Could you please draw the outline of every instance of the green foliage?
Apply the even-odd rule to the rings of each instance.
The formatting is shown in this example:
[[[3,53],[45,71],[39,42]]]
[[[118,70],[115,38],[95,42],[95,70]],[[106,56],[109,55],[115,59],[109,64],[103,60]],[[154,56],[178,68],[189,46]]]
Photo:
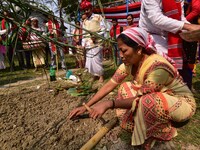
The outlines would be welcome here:
[[[79,5],[78,1],[63,0],[63,3],[61,4],[63,4],[61,8],[63,8],[64,9],[66,14],[72,14],[73,11],[73,14],[75,10],[76,12],[78,7],[79,9]]]

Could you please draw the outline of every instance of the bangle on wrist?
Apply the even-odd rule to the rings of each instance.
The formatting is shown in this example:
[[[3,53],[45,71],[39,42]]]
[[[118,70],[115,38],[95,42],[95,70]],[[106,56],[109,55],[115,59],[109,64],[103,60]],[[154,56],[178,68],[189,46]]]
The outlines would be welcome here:
[[[112,101],[112,105],[111,109],[114,109],[115,107],[115,100],[113,99],[114,100],[110,100]]]

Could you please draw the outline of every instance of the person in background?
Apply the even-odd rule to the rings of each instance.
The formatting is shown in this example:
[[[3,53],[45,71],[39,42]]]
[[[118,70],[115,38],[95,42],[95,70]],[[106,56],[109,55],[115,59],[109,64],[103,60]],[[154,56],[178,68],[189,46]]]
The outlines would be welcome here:
[[[125,30],[132,27],[136,27],[137,26],[134,22],[134,18],[132,14],[128,14],[126,18],[127,20],[128,25],[124,27],[124,31]]]
[[[86,14],[82,14],[81,19],[82,24],[87,17],[87,15]]]
[[[46,45],[45,48],[45,67],[48,68],[50,64],[49,63],[49,59],[51,56],[51,51],[49,46],[49,42],[45,41],[44,41]],[[47,29],[46,30],[47,26],[46,28],[46,23],[48,22],[45,18],[43,21],[43,26],[42,26],[44,33],[43,31],[43,35],[47,34],[45,33]],[[47,15],[46,18],[48,17]]]
[[[82,40],[82,33],[83,35],[82,27],[80,23],[80,21],[76,21],[76,26],[74,30],[72,32],[73,36],[73,40],[72,42],[73,46],[77,47],[72,50],[73,54],[76,54],[76,63],[78,68],[84,68],[85,64],[84,59],[84,54],[83,49],[82,51],[79,47],[81,46]]]
[[[33,58],[33,62],[35,67],[35,71],[37,71],[39,66],[43,66],[45,65],[44,54],[45,53],[44,50],[45,46],[41,45],[42,43],[43,45],[43,42],[41,38],[40,39],[39,35],[42,35],[42,30],[38,25],[38,18],[35,17],[31,19],[31,28],[35,31],[31,31],[30,36],[31,45],[32,45],[35,50],[32,52]]]
[[[117,18],[113,18],[112,21],[113,26],[111,27],[110,32],[110,36],[113,41],[116,41],[118,35],[123,31],[123,27],[122,27],[118,24],[118,20]],[[121,60],[119,55],[119,51],[116,43],[113,44],[114,48],[115,63],[117,66],[121,64]]]
[[[30,39],[30,31],[29,33],[31,26],[31,18],[29,18],[24,22],[23,27],[20,28],[18,33],[19,41],[18,43],[19,47],[17,48],[23,49],[23,42],[29,41]],[[24,51],[26,63],[26,67],[27,69],[31,68],[31,58],[32,52],[27,50],[25,51]]]
[[[45,32],[48,34],[46,35],[50,37],[48,38],[54,39],[60,41],[61,41],[62,37],[61,38],[62,34],[62,33],[59,22],[57,21],[53,15],[54,14],[49,13],[48,17],[48,21],[45,26],[46,26]],[[59,51],[61,63],[61,68],[64,70],[66,70],[66,66],[65,61],[64,53],[62,48],[57,46],[53,41],[51,41],[49,42],[49,46],[51,53],[51,67],[55,69],[57,67],[56,62],[56,58],[58,54]]]
[[[77,21],[75,22],[76,26],[75,28],[72,32],[72,33],[74,36],[73,37],[73,41],[72,42],[74,46],[81,45],[82,37],[82,30],[81,26],[80,21]]]
[[[83,23],[84,21],[87,17],[87,15],[83,13],[81,17],[81,25],[83,29]],[[86,53],[84,49],[82,49],[84,57],[83,55],[83,62],[85,68],[86,57]],[[85,33],[85,30],[82,30],[82,35],[83,33],[82,39]],[[82,46],[82,41],[81,44]]]
[[[103,56],[104,60],[108,60],[111,59],[112,60],[113,59],[112,46],[112,45],[109,41],[105,41],[103,45]]]
[[[94,82],[97,78],[99,82],[99,83],[103,83],[104,80],[103,75],[103,62],[102,49],[103,49],[102,45],[99,45],[98,41],[98,37],[97,39],[94,35],[91,35],[91,38],[87,38],[85,42],[85,48],[84,46],[86,53],[86,61],[85,65],[88,70],[89,73],[93,75],[93,80]]]
[[[10,12],[9,12],[5,10],[4,9],[3,14],[4,18],[1,21],[0,26],[0,30],[6,30],[5,34],[3,34],[1,35],[2,39],[2,45],[5,46],[6,50],[6,53],[8,60],[11,72],[12,71],[14,71],[15,65],[15,63],[13,61],[14,53],[12,41],[13,33],[14,29],[14,25],[10,22],[8,22],[8,18],[11,18]]]
[[[158,49],[158,53],[163,56],[168,56],[170,59],[170,61],[173,61],[175,66],[179,71],[179,72],[190,89],[191,89],[192,83],[192,77],[190,69],[186,68],[185,67],[183,58],[183,51],[182,40],[179,34],[182,30],[187,30],[189,31],[196,30],[200,29],[200,25],[191,24],[188,22],[184,16],[184,11],[183,9],[184,1],[180,1],[170,0],[167,1],[163,0],[158,0],[160,1],[155,0],[151,1],[151,3],[150,4],[148,0],[142,0],[141,3],[141,10],[140,14],[139,27],[143,28],[145,30],[149,33],[152,34],[153,38],[156,43],[156,48]],[[175,13],[170,13],[170,12],[174,12]]]
[[[26,65],[25,67],[23,52],[19,51],[22,49],[22,44],[20,40],[18,39],[17,34],[19,29],[16,24],[15,25],[12,21],[12,13],[6,10],[4,10],[3,13],[4,17],[1,22],[1,26],[0,28],[1,30],[5,30],[6,28],[7,32],[6,33],[2,35],[2,45],[5,46],[6,50],[6,52],[8,60],[10,67],[10,71],[14,71],[15,66],[14,59],[15,54],[16,54],[19,64],[20,69],[26,69]],[[17,43],[16,48],[15,45],[16,41]]]
[[[121,127],[126,130],[132,133],[132,141],[131,143],[133,146],[142,145],[142,148],[147,150],[151,149],[152,144],[157,140],[164,141],[169,141],[177,135],[177,130],[172,122],[183,122],[189,119],[194,115],[196,108],[196,104],[193,95],[187,86],[183,82],[176,68],[166,59],[160,55],[156,54],[155,43],[150,35],[144,30],[138,27],[134,27],[124,31],[118,36],[117,41],[123,63],[118,68],[110,80],[85,104],[89,107],[91,107],[91,111],[89,113],[90,117],[94,119],[101,117],[108,109],[118,108],[116,111]],[[83,105],[72,110],[69,115],[69,119],[82,114],[87,110]],[[98,102],[116,88],[120,85],[116,100],[106,100]],[[123,82],[130,75],[132,80]]]
[[[123,31],[123,27],[118,24],[118,19],[117,18],[113,18],[112,21],[113,26],[111,27],[110,32],[110,36],[113,40],[117,41],[116,40],[119,34]]]
[[[185,54],[185,60],[187,61],[188,67],[189,68],[191,69],[191,72],[193,76],[196,76],[196,65],[197,49],[197,42],[191,42],[183,41],[183,46]],[[198,17],[200,13],[200,1],[198,0],[191,0],[188,5],[188,7],[186,11],[185,10],[186,14],[186,17],[187,21],[188,21],[193,24],[198,24]]]
[[[65,25],[63,28],[63,32],[62,35],[63,33],[62,38],[62,42],[67,45],[69,44],[68,40],[68,36],[66,32],[66,29],[68,29]],[[64,54],[69,54],[69,46],[64,46],[62,47]]]
[[[104,81],[103,74],[102,56],[102,45],[101,47],[102,42],[100,38],[92,37],[94,33],[100,35],[98,36],[103,36],[105,31],[105,27],[104,20],[102,16],[97,14],[94,14],[92,9],[92,5],[89,1],[85,0],[83,0],[80,5],[81,10],[85,12],[84,13],[87,17],[84,21],[82,27],[83,25],[83,30],[85,29],[91,32],[92,33],[87,33],[85,30],[84,33],[85,33],[82,40],[82,46],[86,51],[86,62],[85,67],[88,71],[90,73],[94,76],[93,80],[100,79],[97,81],[102,82]],[[95,64],[91,64],[94,63],[95,61]],[[94,53],[95,50],[95,55]],[[97,65],[96,67],[94,66]],[[94,47],[95,45],[95,49]]]
[[[81,45],[82,37],[82,31],[80,21],[76,21],[75,24],[76,25],[74,30],[72,32],[73,37],[72,38],[72,45],[75,47]],[[73,48],[72,51],[73,54],[76,54],[76,48]]]
[[[81,17],[81,21],[80,22],[82,29],[83,29],[83,24],[85,20],[86,18],[87,20],[87,16],[84,12]],[[83,35],[86,34],[86,31],[84,30],[82,30],[82,33]],[[81,37],[84,38],[84,36]],[[82,41],[81,42],[82,44]]]
[[[4,61],[5,60],[6,48],[3,44],[3,42],[2,44],[3,39],[2,35],[6,34],[7,30],[8,29],[3,29],[5,30],[0,30],[0,70],[3,69],[7,68],[6,67]]]
[[[188,5],[189,5],[186,11],[186,18],[189,22],[193,22],[195,19],[196,21],[200,13],[200,1],[198,0],[191,0]]]

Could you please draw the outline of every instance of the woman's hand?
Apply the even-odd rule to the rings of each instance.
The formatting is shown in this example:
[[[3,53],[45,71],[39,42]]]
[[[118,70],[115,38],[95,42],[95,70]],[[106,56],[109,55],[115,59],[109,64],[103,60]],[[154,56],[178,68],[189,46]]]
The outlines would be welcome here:
[[[74,117],[75,117],[82,114],[86,111],[86,108],[83,106],[79,106],[81,107],[78,107],[72,110],[70,113],[68,118],[71,119]]]
[[[104,101],[99,103],[98,103],[93,106],[92,107],[90,114],[90,117],[94,119],[99,118],[110,108],[111,108],[113,103],[111,102],[113,101]]]

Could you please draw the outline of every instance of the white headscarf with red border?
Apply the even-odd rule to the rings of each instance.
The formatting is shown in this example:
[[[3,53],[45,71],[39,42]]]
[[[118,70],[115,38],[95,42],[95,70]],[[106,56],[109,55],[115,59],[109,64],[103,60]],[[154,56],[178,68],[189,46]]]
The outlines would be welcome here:
[[[137,27],[133,27],[133,28],[126,29],[126,30],[121,33],[121,34],[125,34],[127,36],[139,45],[145,48],[145,49],[148,54],[152,53],[156,53],[157,51],[155,45],[155,43],[151,35],[141,28]]]

